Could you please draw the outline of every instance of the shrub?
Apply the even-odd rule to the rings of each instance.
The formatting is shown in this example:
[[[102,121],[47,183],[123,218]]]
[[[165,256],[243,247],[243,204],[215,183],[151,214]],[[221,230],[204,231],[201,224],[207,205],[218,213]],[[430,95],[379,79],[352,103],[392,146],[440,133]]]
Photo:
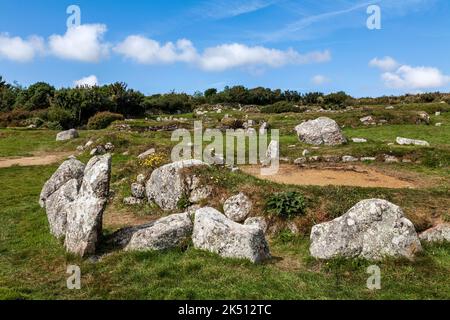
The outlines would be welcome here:
[[[306,108],[302,108],[294,105],[288,102],[282,101],[281,101],[271,105],[261,108],[261,112],[264,113],[275,113],[277,114],[282,113],[286,113],[290,112],[299,113],[303,112],[307,109]]]
[[[95,115],[89,119],[88,124],[88,129],[93,130],[98,130],[107,128],[110,124],[116,121],[120,121],[124,119],[123,115],[115,113],[107,112],[100,112]]]
[[[159,167],[164,164],[166,159],[164,154],[158,153],[156,153],[149,156],[140,162],[140,164],[141,166],[149,168],[153,170]]]
[[[0,114],[0,126],[5,127],[9,126],[12,127],[18,126],[22,126],[24,121],[25,120],[31,117],[32,114],[29,111],[18,109],[12,111],[3,113]]]
[[[287,218],[292,218],[292,217],[305,214],[306,204],[304,197],[300,193],[296,192],[285,192],[283,193],[277,193],[269,197],[266,202],[266,207],[267,211],[277,216]]]
[[[63,127],[61,126],[59,122],[55,122],[49,121],[45,123],[44,127],[45,127],[50,130],[52,130],[59,131],[63,129]]]
[[[65,109],[58,107],[52,107],[48,109],[47,117],[49,122],[59,123],[61,127],[67,129],[72,128],[75,124],[75,120],[71,112]]]
[[[223,118],[221,122],[223,126],[227,127],[231,129],[238,129],[243,127],[243,121],[235,118]]]

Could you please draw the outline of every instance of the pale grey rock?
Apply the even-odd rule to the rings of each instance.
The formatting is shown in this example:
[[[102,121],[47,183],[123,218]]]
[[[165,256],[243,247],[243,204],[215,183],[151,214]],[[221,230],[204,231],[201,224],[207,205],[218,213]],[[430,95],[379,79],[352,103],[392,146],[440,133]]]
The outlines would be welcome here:
[[[186,176],[182,173],[182,169],[194,167],[207,166],[207,164],[198,160],[184,160],[165,165],[155,170],[154,170],[146,184],[146,192],[148,201],[154,201],[162,210],[173,210],[177,208],[178,201],[184,196],[188,196],[192,200],[200,201],[206,198],[207,192],[210,187],[199,185],[199,180],[190,176]]]
[[[260,127],[259,130],[259,134],[262,135],[266,134],[269,126],[267,122],[263,122]]]
[[[425,242],[434,243],[450,242],[450,224],[440,224],[435,227],[427,230],[423,232],[419,235],[420,240]]]
[[[107,142],[109,143],[106,143],[104,147],[106,151],[106,152],[110,152],[114,151],[115,147],[111,142]]]
[[[295,128],[300,141],[310,144],[315,145],[330,145],[328,146],[340,145],[347,142],[347,141],[343,135],[340,128],[337,123],[333,120],[329,118],[325,117],[320,117],[320,118],[302,123]]]
[[[376,157],[363,157],[362,156],[361,161],[365,162],[363,161],[376,161]]]
[[[76,198],[78,194],[79,183],[81,183],[76,179],[72,179],[67,182],[63,185],[55,192],[50,195],[46,200],[46,208],[47,218],[49,223],[50,233],[54,236],[59,239],[63,239],[66,235],[67,215],[67,211],[69,206]]]
[[[131,196],[132,197],[127,197],[123,199],[123,203],[126,205],[132,206],[136,205],[140,205],[144,203],[144,199],[138,198]]]
[[[400,145],[408,145],[425,146],[430,146],[430,145],[427,141],[411,139],[399,137],[396,138],[396,143]]]
[[[362,200],[342,216],[332,221],[316,225],[312,228],[310,252],[312,256],[321,259],[329,259],[338,257],[351,258],[364,258],[370,260],[378,260],[388,257],[404,257],[410,259],[414,257],[415,253],[421,250],[421,245],[413,224],[406,218],[401,208],[387,201],[378,199]]]
[[[79,137],[79,135],[76,129],[70,129],[70,130],[59,132],[56,137],[56,141],[65,141],[77,138]]]
[[[371,116],[367,116],[362,118],[361,117],[360,122],[361,122],[365,125],[375,124],[376,123],[374,118]]]
[[[107,153],[107,152],[106,148],[102,145],[100,145],[96,147],[91,150],[90,155],[93,156],[103,155]]]
[[[398,158],[394,156],[389,155],[385,155],[385,162],[388,163],[396,163],[400,162]]]
[[[141,199],[145,198],[145,186],[139,183],[133,183],[131,186],[131,192],[132,196],[136,198]]]
[[[418,123],[424,122],[422,123],[430,124],[430,117],[428,113],[424,111],[420,111],[418,114]]]
[[[352,138],[352,141],[355,143],[367,143],[367,139],[363,138]]]
[[[250,226],[254,226],[259,228],[263,230],[264,233],[266,233],[268,229],[268,224],[265,218],[263,217],[251,217],[247,219],[246,219],[244,223],[244,225]]]
[[[155,148],[152,148],[140,154],[138,157],[139,160],[144,160],[148,157],[156,153],[156,152]]]
[[[84,147],[82,146],[77,146],[76,150],[79,152],[83,152],[84,151]]]
[[[263,166],[267,166],[274,162],[275,161],[279,160],[280,149],[279,146],[279,142],[275,140],[272,140],[268,146],[265,157],[265,159],[262,159],[261,162]]]
[[[223,207],[225,216],[231,220],[235,222],[243,222],[247,217],[251,211],[252,207],[252,202],[243,192],[231,197],[225,201]]]
[[[143,185],[145,184],[146,176],[143,174],[139,174],[136,179],[136,182]]]
[[[441,112],[435,112],[435,116],[440,116],[441,114]]]
[[[343,156],[342,159],[342,161],[347,163],[348,162],[355,162],[359,161],[359,159],[355,157],[347,155],[348,156]]]
[[[302,156],[304,157],[308,156],[310,153],[310,151],[306,149],[304,151],[303,149]]]
[[[435,126],[437,127],[441,127],[442,125],[442,123],[436,123]]]
[[[47,198],[55,192],[70,180],[75,179],[81,182],[84,173],[85,165],[76,159],[75,158],[71,158],[62,163],[61,165],[44,185],[39,198],[39,203],[43,209],[46,207],[45,203]]]
[[[111,155],[107,154],[102,156],[96,156],[91,159],[86,166],[83,179],[81,185],[77,198],[71,203],[67,210],[67,227],[65,241],[65,246],[68,252],[84,257],[85,256],[94,254],[96,249],[97,244],[102,231],[102,218],[109,193],[109,189],[111,170]]]
[[[192,234],[193,228],[193,223],[188,213],[182,213],[180,214],[174,214],[141,226],[127,228],[120,230],[113,235],[110,241],[113,244],[128,251],[146,251],[165,250],[177,247],[188,241]]]
[[[239,224],[230,220],[218,211],[212,208],[206,207],[196,211],[195,215],[193,235],[192,238],[195,248],[212,252],[226,258],[236,258],[247,259],[255,263],[270,258],[269,248],[262,229],[258,227]]]
[[[86,143],[84,146],[84,149],[87,149],[91,147],[94,143],[94,141],[90,140],[87,142]]]

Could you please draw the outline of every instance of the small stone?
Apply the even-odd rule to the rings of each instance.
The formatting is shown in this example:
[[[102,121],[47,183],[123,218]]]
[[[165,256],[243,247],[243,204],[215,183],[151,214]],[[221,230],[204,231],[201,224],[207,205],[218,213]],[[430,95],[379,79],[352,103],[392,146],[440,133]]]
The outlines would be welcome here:
[[[407,138],[397,137],[396,142],[400,145],[409,145],[426,146],[430,146],[430,145],[427,141],[410,139]]]
[[[385,162],[388,163],[398,163],[399,161],[399,159],[397,157],[389,155],[385,155]]]
[[[346,155],[348,156],[343,156],[342,159],[343,162],[355,162],[359,161],[359,159],[352,156],[350,156]]]
[[[435,227],[427,230],[420,234],[419,237],[421,241],[432,243],[435,243],[450,242],[450,224],[440,224]]]
[[[139,199],[134,197],[127,197],[123,199],[123,203],[126,205],[130,205],[131,206],[135,205],[139,205],[143,203],[144,201],[143,199]]]
[[[136,198],[141,199],[145,198],[145,186],[139,183],[133,183],[131,186],[131,192],[132,196]]]
[[[305,157],[309,155],[310,153],[310,151],[306,149],[302,152],[302,156]]]
[[[230,219],[235,222],[240,222],[244,221],[249,214],[252,208],[252,203],[248,197],[242,192],[226,200],[223,206],[224,211],[225,215]]]
[[[298,165],[305,164],[309,161],[306,159],[308,158],[303,157],[299,158],[295,160],[294,159],[294,164]]]
[[[136,182],[140,184],[145,184],[146,176],[143,174],[139,174],[136,179]]]
[[[144,160],[148,157],[156,153],[156,150],[153,148],[150,149],[140,154],[138,157],[139,160]]]
[[[79,137],[79,135],[76,129],[70,129],[70,130],[59,132],[56,137],[56,141],[64,141],[74,139]]]
[[[363,161],[373,162],[371,161],[376,161],[376,157],[363,157],[362,156],[361,161],[365,162]]]
[[[265,218],[263,217],[251,217],[247,219],[246,219],[244,223],[244,225],[255,226],[263,230],[264,233],[266,233],[268,228],[268,225]]]
[[[352,138],[352,141],[355,143],[367,143],[367,139],[361,138]]]

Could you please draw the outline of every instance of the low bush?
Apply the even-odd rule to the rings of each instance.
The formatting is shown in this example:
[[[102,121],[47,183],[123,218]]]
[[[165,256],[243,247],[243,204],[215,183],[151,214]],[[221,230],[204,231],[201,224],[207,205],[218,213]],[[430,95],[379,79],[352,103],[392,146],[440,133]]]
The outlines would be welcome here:
[[[288,112],[299,113],[304,112],[307,108],[303,107],[296,106],[291,103],[285,101],[281,101],[272,105],[266,106],[262,108],[261,107],[261,112],[264,113],[277,113],[275,114],[284,113],[290,113]]]
[[[49,122],[55,123],[59,123],[60,126],[64,129],[68,129],[73,128],[76,122],[72,113],[69,111],[65,109],[58,107],[52,107],[48,109],[47,116]]]
[[[291,218],[296,216],[305,215],[306,203],[305,199],[301,193],[295,192],[285,192],[283,193],[277,193],[269,197],[266,202],[266,208],[268,212],[277,216],[285,218]]]
[[[116,121],[120,121],[124,119],[123,115],[115,113],[107,112],[100,112],[90,118],[87,125],[89,130],[98,130],[107,128],[112,123]]]

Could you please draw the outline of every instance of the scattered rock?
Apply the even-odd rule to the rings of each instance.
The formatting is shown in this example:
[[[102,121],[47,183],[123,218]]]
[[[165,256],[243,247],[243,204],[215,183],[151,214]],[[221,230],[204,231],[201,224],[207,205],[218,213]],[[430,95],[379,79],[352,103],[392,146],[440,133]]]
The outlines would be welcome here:
[[[346,143],[346,140],[342,133],[340,128],[337,123],[333,120],[329,118],[325,117],[320,117],[320,118],[302,123],[295,128],[300,141],[310,144],[315,145],[323,145],[321,144],[332,146],[341,144]]]
[[[79,137],[78,131],[74,129],[70,129],[70,130],[59,132],[56,137],[56,141],[64,141],[74,139]]]
[[[126,228],[118,231],[112,235],[111,243],[128,251],[164,250],[180,246],[188,240],[192,234],[193,228],[193,223],[188,213],[182,213],[180,214],[174,214],[141,226]]]
[[[304,157],[308,156],[310,153],[310,151],[306,149],[304,151],[303,149],[302,156]]]
[[[146,176],[143,174],[139,174],[136,179],[136,182],[140,184],[145,185]]]
[[[441,112],[435,112],[435,116],[440,116],[441,114]]]
[[[224,212],[227,218],[228,218],[235,222],[240,222],[244,221],[249,214],[252,208],[252,201],[242,192],[226,200],[223,206]]]
[[[84,145],[84,149],[88,149],[90,147],[94,144],[94,141],[90,140]]]
[[[103,145],[100,145],[96,147],[91,150],[90,155],[92,156],[103,155],[107,153],[107,151]]]
[[[420,234],[419,237],[421,241],[432,243],[446,242],[450,242],[450,224],[440,224],[435,227],[427,230]]]
[[[145,198],[145,186],[139,183],[133,183],[131,186],[131,192],[132,196],[136,198],[141,199]]]
[[[138,157],[139,160],[144,160],[148,157],[156,153],[156,150],[153,148],[152,148],[148,150],[143,153],[141,153]]]
[[[300,158],[299,158],[295,160],[294,159],[294,164],[299,165],[306,164],[308,161],[306,157],[302,157]]]
[[[365,125],[371,125],[376,124],[376,123],[375,119],[371,116],[368,116],[361,118],[360,121],[361,122]]]
[[[361,161],[376,161],[376,157],[363,157],[362,156]]]
[[[399,161],[399,159],[397,157],[389,155],[385,155],[385,162],[388,163],[398,163]]]
[[[426,146],[430,146],[430,145],[427,141],[410,139],[406,138],[398,137],[396,139],[397,144],[402,145],[409,145]]]
[[[367,143],[367,139],[361,138],[352,138],[352,141],[355,143]]]
[[[388,106],[384,109],[388,110],[392,110],[395,109],[394,106]]]
[[[182,169],[194,167],[207,166],[207,164],[198,160],[184,160],[165,165],[153,171],[150,178],[146,184],[146,193],[149,202],[154,200],[159,207],[164,210],[173,210],[177,208],[178,201],[184,196],[188,196],[190,198],[193,193],[200,194],[204,196],[209,195],[208,191],[211,187],[200,185],[198,180],[190,176],[185,177],[182,173]]]
[[[436,123],[435,126],[437,127],[441,127],[442,125],[442,123]]]
[[[329,155],[324,155],[323,158],[324,161],[328,163],[336,163],[340,162],[341,158],[339,156]]]
[[[359,161],[359,159],[352,156],[350,156],[346,155],[348,156],[343,156],[342,159],[343,162],[355,162]]]
[[[195,248],[205,250],[216,253],[225,258],[236,258],[247,259],[255,263],[270,258],[269,248],[262,229],[256,227],[252,225],[242,225],[232,221],[216,210],[210,207],[206,207],[196,211],[192,238]]]
[[[268,225],[266,219],[263,217],[251,217],[247,219],[246,219],[244,223],[244,225],[253,226],[255,226],[263,230],[264,233],[266,233],[268,229]]]
[[[110,153],[110,152],[114,151],[115,147],[111,142],[108,142],[104,147],[106,151]]]
[[[310,251],[313,256],[320,259],[329,259],[337,257],[354,258],[358,257],[370,260],[379,260],[385,257],[403,257],[412,259],[415,253],[421,250],[421,245],[413,224],[412,222],[405,218],[402,210],[397,206],[387,201],[378,199],[362,200],[352,208],[344,215],[332,221],[317,225],[312,228],[311,237],[311,244]]]
[[[423,111],[421,111],[418,113],[418,117],[417,124],[424,123],[428,125],[430,124],[430,118],[429,114]]]
[[[144,203],[144,199],[138,198],[131,196],[132,197],[127,197],[123,199],[123,203],[126,205],[132,206],[136,205],[140,205]]]

